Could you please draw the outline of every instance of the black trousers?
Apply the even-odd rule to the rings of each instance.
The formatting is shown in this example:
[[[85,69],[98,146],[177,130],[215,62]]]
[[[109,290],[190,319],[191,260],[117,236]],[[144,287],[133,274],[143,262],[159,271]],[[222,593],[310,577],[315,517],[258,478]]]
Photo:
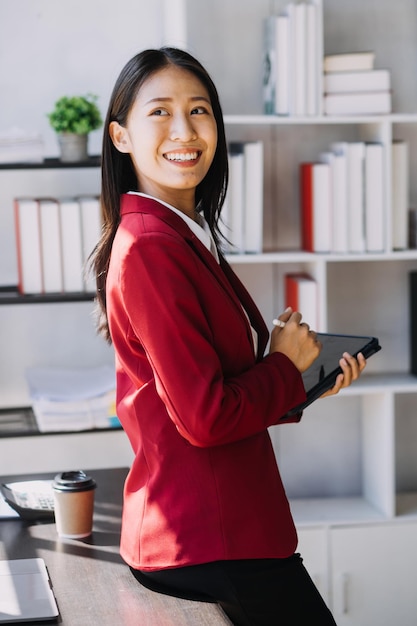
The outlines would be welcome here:
[[[134,576],[144,586],[154,591],[186,599],[218,603],[235,626],[313,626],[335,626],[335,621],[304,566],[299,553],[287,559],[265,559],[226,561],[220,561],[187,567],[147,572],[131,569]]]

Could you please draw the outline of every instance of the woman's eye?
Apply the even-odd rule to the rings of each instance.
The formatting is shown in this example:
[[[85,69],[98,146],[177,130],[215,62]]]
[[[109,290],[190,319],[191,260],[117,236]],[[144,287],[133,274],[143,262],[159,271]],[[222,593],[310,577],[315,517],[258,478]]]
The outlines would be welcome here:
[[[167,111],[166,111],[162,109],[158,109],[154,111],[153,110],[152,115],[157,116],[164,116],[168,115]]]
[[[207,112],[208,111],[204,108],[206,107],[200,106],[202,107],[197,107],[192,110],[191,113],[192,114],[203,114]]]

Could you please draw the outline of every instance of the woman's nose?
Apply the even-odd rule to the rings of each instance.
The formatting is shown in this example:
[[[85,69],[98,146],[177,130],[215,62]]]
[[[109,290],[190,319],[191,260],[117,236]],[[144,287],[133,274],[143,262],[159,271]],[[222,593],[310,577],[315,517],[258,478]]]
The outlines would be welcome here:
[[[184,142],[196,139],[197,135],[191,120],[190,117],[183,115],[173,116],[170,135],[170,139],[173,141],[182,141]]]

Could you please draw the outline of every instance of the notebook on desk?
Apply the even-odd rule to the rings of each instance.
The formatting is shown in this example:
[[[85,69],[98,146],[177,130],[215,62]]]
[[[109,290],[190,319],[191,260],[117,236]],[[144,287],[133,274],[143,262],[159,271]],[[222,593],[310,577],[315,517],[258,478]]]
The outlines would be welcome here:
[[[0,561],[0,623],[19,623],[52,620],[56,619],[59,613],[48,572],[44,560],[40,558],[31,558],[29,559],[7,560]]]

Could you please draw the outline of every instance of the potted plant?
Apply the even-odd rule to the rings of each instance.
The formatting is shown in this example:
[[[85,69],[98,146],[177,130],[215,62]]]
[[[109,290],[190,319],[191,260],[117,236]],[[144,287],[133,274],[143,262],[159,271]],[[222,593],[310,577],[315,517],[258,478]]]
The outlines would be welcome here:
[[[62,97],[55,102],[53,111],[47,114],[51,127],[57,132],[61,153],[61,160],[67,162],[81,161],[87,159],[88,149],[88,134],[92,131],[100,128],[103,122],[100,111],[97,105],[97,95],[89,94],[85,96]]]

